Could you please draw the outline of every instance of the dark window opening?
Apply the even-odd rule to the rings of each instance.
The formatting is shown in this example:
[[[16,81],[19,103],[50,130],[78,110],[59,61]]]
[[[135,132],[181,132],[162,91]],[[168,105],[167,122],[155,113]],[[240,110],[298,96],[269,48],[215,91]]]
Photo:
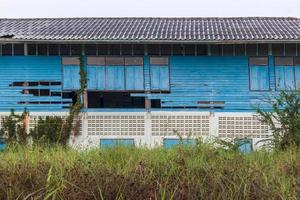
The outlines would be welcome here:
[[[156,44],[150,44],[152,45],[148,45],[148,55],[151,55],[149,56],[154,55],[160,55],[160,45]]]
[[[207,55],[208,53],[208,49],[206,44],[198,44],[197,47],[197,55],[199,56],[203,55]]]
[[[277,56],[283,56],[284,54],[284,44],[272,44],[272,55]]]
[[[40,96],[50,96],[50,90],[48,89],[42,89],[38,92],[40,92]]]
[[[42,86],[49,86],[50,84],[50,82],[40,82],[39,84]]]
[[[173,47],[173,53],[172,51],[173,55],[183,55],[183,51],[184,53],[183,49],[183,45],[179,44],[174,44]]]
[[[161,47],[161,55],[162,55],[166,56],[171,55],[172,50],[171,45],[167,44],[162,44]]]
[[[211,50],[211,55],[214,56],[218,56],[222,55],[222,45],[212,45],[210,46]]]
[[[2,55],[5,56],[12,56],[12,44],[2,44]]]
[[[62,98],[65,99],[71,99],[72,101],[73,106],[77,101],[77,96],[76,92],[72,91],[73,92],[62,92]],[[68,101],[67,103],[69,103]]]
[[[20,56],[24,55],[24,44],[15,44],[14,47],[14,55],[17,55],[15,56],[22,55]]]
[[[113,55],[121,55],[121,45],[119,44],[111,44],[110,47],[110,54]]]
[[[233,56],[234,54],[234,46],[231,44],[226,44],[224,45],[223,46],[223,56]]]
[[[88,92],[88,108],[145,108],[145,97],[132,97],[131,98],[130,93],[124,92]]]
[[[71,45],[71,55],[74,56],[80,56],[82,52],[82,46],[79,44],[75,44]]]
[[[46,44],[39,44],[38,47],[38,55],[43,56],[43,55],[47,55],[48,53],[48,48]]]
[[[187,44],[189,45],[185,45],[185,55],[188,56],[195,56],[196,52],[195,53],[196,48],[195,50],[195,45],[193,44]]]
[[[296,56],[296,44],[285,44],[285,56]]]
[[[131,56],[132,54],[132,45],[130,44],[122,44],[121,47],[121,51],[122,55]]]
[[[70,56],[70,45],[66,44],[61,44],[60,47],[60,55],[65,56]]]
[[[159,99],[151,99],[151,108],[161,108],[161,100]]]
[[[97,55],[97,48],[96,44],[88,44],[86,45],[85,46],[85,54],[88,55]]]
[[[97,44],[98,51],[98,55],[109,55],[109,46],[105,44],[99,44],[98,46]]]
[[[61,82],[50,82],[51,86],[54,86],[61,85]]]
[[[29,86],[38,86],[39,83],[37,82],[27,82],[29,83],[23,82]],[[24,84],[23,85],[24,87]]]
[[[257,45],[255,44],[247,44],[246,47],[246,52],[247,56],[257,56]]]
[[[268,44],[258,44],[258,56],[268,56]]]
[[[28,51],[28,55],[31,55],[36,56],[37,55],[36,50],[36,45],[34,44],[28,44],[27,47]]]
[[[62,93],[60,92],[51,92],[51,96],[61,96]]]
[[[49,44],[48,49],[49,47],[49,55],[52,56],[58,56],[59,54],[59,45],[57,44]]]
[[[142,44],[134,44],[133,47],[133,54],[136,55],[142,55],[143,57],[144,53],[144,45]]]
[[[235,56],[245,56],[245,45],[243,44],[239,44],[235,45]]]

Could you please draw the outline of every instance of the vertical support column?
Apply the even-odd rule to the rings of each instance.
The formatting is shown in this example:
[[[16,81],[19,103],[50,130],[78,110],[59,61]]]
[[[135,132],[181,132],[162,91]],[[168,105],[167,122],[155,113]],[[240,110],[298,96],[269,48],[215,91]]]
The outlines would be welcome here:
[[[87,88],[85,88],[83,92],[83,96],[82,98],[83,102],[83,106],[85,109],[88,108],[88,101]],[[82,49],[81,56],[84,57],[84,61],[83,63],[84,67],[84,71],[86,75],[86,79],[87,77],[87,65],[86,60],[85,49],[85,45],[82,45]],[[86,82],[85,84],[87,84]]]
[[[145,144],[148,148],[149,147],[153,146],[153,143],[151,129],[151,112],[146,112],[145,119]]]
[[[218,135],[218,124],[219,126],[218,117],[216,114],[217,113],[212,112],[210,112],[209,121],[209,126],[210,130],[209,137],[218,137],[219,133]]]

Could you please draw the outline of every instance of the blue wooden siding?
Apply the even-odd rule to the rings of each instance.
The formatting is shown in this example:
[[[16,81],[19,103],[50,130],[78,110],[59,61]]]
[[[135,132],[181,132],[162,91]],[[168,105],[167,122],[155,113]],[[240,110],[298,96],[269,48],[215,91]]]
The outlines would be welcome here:
[[[64,65],[63,68],[63,89],[66,90],[75,90],[80,89],[80,66],[72,65]]]
[[[264,82],[267,80],[265,72],[262,76],[264,81],[257,86],[259,88],[265,88],[269,83],[270,91],[250,91],[249,76],[248,57],[244,56],[237,56],[233,57],[227,56],[222,57],[220,56],[171,56],[169,68],[170,77],[168,82],[155,82],[151,80],[153,75],[148,56],[144,56],[144,68],[134,66],[130,67],[124,66],[87,66],[88,78],[88,88],[91,90],[100,90],[104,89],[117,90],[138,90],[143,88],[148,92],[156,88],[164,88],[168,85],[170,89],[170,93],[132,93],[131,96],[146,96],[151,99],[160,99],[162,103],[162,110],[173,110],[188,107],[193,107],[197,110],[232,111],[254,111],[255,107],[259,104],[266,108],[268,107],[261,100],[276,93],[275,69],[272,55],[269,58],[269,82]],[[59,96],[47,96],[39,97],[28,94],[22,94],[21,92],[24,87],[9,87],[15,81],[64,81],[64,86],[79,87],[73,81],[79,78],[78,69],[72,68],[69,75],[62,72],[67,69],[61,66],[61,57],[31,56],[20,56],[8,57],[2,56],[0,60],[0,110],[9,110],[12,108],[20,110],[26,107],[30,110],[37,111],[57,111],[62,110],[62,104],[43,104],[27,105],[17,104],[21,101],[55,101],[70,102],[70,99],[63,99]],[[207,101],[224,102],[224,108],[207,109],[205,108],[196,108],[202,101]],[[36,86],[33,88],[47,88],[53,91],[62,92],[62,85],[56,86]],[[299,84],[300,76],[300,66],[296,66],[295,71],[296,82]],[[159,76],[163,75],[165,71],[158,71]]]
[[[15,57],[7,56],[8,57],[2,56],[4,57],[0,57],[0,111],[8,111],[11,109],[19,110],[23,110],[25,107],[31,111],[57,111],[62,110],[62,105],[67,106],[71,99],[64,99],[60,96],[35,96],[31,94],[23,94],[21,93],[23,89],[50,89],[50,92],[62,92],[62,85],[42,86],[43,85],[33,86],[25,86],[27,87],[19,86],[10,86],[15,82],[21,82],[26,81],[30,82],[49,81],[61,82],[62,78],[61,57],[25,56],[13,56]],[[43,101],[62,102],[66,102],[67,104],[30,104],[24,105],[17,102],[29,102],[35,101],[38,102]]]
[[[268,108],[266,104],[260,101],[273,94],[275,90],[275,86],[273,58],[271,55],[269,59],[270,91],[250,91],[249,82],[249,78],[248,57],[244,56],[238,56],[234,57],[226,56],[222,57],[214,56],[201,56],[197,57],[191,56],[170,56],[170,93],[155,94],[153,93],[147,96],[151,99],[161,99],[162,103],[162,108],[169,108],[171,109],[181,107],[197,107],[199,101],[211,101],[224,102],[224,109],[215,109],[215,111],[254,111],[255,107],[259,105]],[[206,109],[196,109],[199,110],[208,110]]]

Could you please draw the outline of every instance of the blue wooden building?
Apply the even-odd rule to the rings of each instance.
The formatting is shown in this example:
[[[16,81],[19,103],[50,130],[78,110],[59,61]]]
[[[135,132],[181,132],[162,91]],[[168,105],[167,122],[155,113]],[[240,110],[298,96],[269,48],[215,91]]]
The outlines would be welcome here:
[[[25,108],[30,111],[29,128],[33,126],[38,116],[57,115],[66,116],[69,108],[76,100],[76,92],[80,87],[80,58],[82,59],[87,78],[87,88],[83,96],[84,108],[80,117],[81,135],[74,140],[74,144],[93,145],[106,144],[118,140],[138,144],[161,144],[169,139],[174,139],[179,134],[185,137],[220,137],[227,138],[248,137],[258,140],[268,137],[269,133],[268,127],[260,122],[255,114],[255,108],[259,106],[268,109],[268,105],[262,99],[275,95],[281,90],[293,90],[300,87],[300,18],[285,18],[249,17],[247,18],[70,18],[36,19],[0,19],[0,115],[5,116],[11,108],[21,112]]]

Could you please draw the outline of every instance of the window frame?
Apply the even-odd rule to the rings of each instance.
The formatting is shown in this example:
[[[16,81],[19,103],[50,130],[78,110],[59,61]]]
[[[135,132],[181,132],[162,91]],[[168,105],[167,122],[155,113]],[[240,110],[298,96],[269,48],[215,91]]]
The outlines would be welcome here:
[[[151,58],[167,58],[168,60],[168,64],[151,64],[151,61],[149,62],[149,66],[150,82],[149,80],[150,84],[150,91],[155,93],[160,92],[158,93],[170,92],[171,88],[171,80],[170,63],[170,57],[168,56],[150,56],[149,59],[151,60]],[[152,89],[152,67],[163,67],[161,66],[168,67],[168,89],[166,90],[160,89],[156,90],[158,89]]]
[[[270,61],[268,56],[248,56],[248,75],[249,91],[252,92],[266,92],[271,91],[271,84],[270,84],[271,82],[270,71],[271,73],[270,68]],[[268,71],[268,89],[262,90],[252,89],[251,84],[251,67],[253,67],[254,66],[258,66],[267,67]],[[250,59],[253,58],[267,58],[267,65],[250,65]]]
[[[296,66],[300,66],[299,65],[295,65],[295,58],[299,56],[274,56],[274,70],[275,86],[275,91],[296,91],[297,89],[296,71]],[[295,89],[286,89],[288,88],[282,89],[278,88],[277,82],[277,78],[276,67],[293,67],[293,75],[292,73],[294,85],[293,88]],[[280,57],[285,58],[291,58],[293,63],[291,64],[293,65],[277,65],[275,60],[277,59],[275,58],[282,58]]]

